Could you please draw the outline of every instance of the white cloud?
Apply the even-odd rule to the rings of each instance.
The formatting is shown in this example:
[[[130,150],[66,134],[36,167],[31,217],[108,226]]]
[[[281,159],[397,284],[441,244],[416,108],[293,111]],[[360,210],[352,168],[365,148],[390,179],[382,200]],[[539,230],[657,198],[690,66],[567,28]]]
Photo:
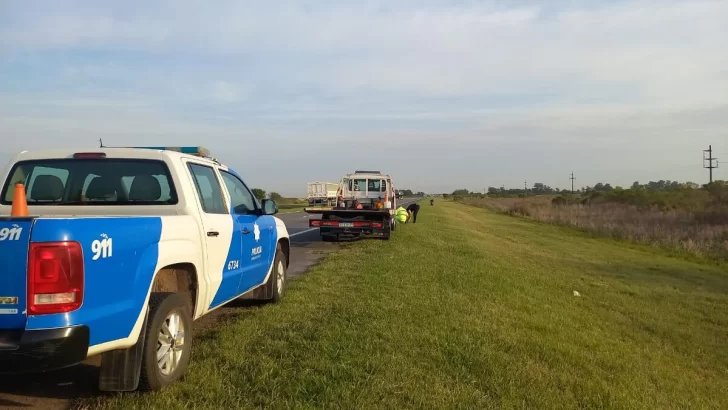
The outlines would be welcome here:
[[[716,82],[725,88],[728,53],[723,52],[728,33],[728,1],[634,1],[579,10],[566,9],[545,15],[538,4],[505,9],[486,3],[466,7],[396,8],[386,13],[381,11],[385,3],[370,2],[307,10],[301,6],[285,3],[267,7],[248,2],[221,2],[214,7],[195,1],[163,2],[158,8],[134,8],[135,13],[119,13],[116,6],[95,6],[73,11],[53,6],[48,14],[0,27],[0,37],[8,48],[38,50],[79,50],[100,48],[118,51],[193,53],[197,55],[223,54],[233,61],[244,57],[248,65],[269,54],[316,57],[273,69],[284,81],[340,92],[395,92],[420,97],[448,97],[468,95],[549,93],[568,98],[583,98],[613,87],[629,89],[642,99],[653,100],[668,96],[688,98],[697,87],[711,99],[724,89],[714,87]],[[223,83],[215,94],[229,100],[237,94]]]
[[[241,98],[241,93],[239,87],[229,83],[223,81],[219,81],[215,83],[213,96],[217,100],[227,103],[238,102]]]
[[[560,185],[561,168],[583,164],[582,179],[641,178],[624,174],[615,163],[634,172],[668,173],[684,168],[685,179],[699,179],[702,169],[683,156],[721,138],[728,126],[728,23],[728,2],[719,0],[586,2],[519,2],[508,7],[499,2],[408,1],[340,3],[306,6],[289,2],[237,2],[162,1],[152,4],[135,0],[128,2],[3,3],[7,23],[0,22],[0,50],[8,64],[31,55],[42,65],[44,55],[65,56],[54,62],[67,90],[17,91],[0,100],[0,111],[13,114],[0,123],[0,132],[30,133],[38,138],[90,138],[95,133],[184,139],[202,135],[220,146],[235,135],[261,139],[261,150],[277,148],[259,136],[266,136],[297,152],[314,153],[323,145],[345,135],[353,156],[361,147],[353,136],[403,147],[426,159],[443,158],[441,174],[461,179],[463,187],[501,169],[511,169],[497,184],[523,180],[528,173],[555,177],[550,185]],[[457,156],[509,149],[521,143],[525,165],[512,166],[501,157],[469,165],[473,169],[459,172]],[[99,57],[73,61],[76,52]],[[307,166],[308,158],[292,159],[294,165]],[[583,162],[572,150],[597,159]],[[0,61],[0,79],[14,80],[4,72]],[[608,162],[607,154],[628,159]],[[349,161],[366,160],[366,153]]]

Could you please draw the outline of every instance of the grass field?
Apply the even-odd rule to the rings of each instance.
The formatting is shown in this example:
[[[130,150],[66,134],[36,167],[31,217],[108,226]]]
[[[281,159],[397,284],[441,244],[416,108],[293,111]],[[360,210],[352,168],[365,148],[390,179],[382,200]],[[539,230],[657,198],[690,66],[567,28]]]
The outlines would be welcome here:
[[[612,238],[648,244],[684,254],[728,262],[728,181],[718,180],[700,187],[696,184],[665,181],[654,182],[629,189],[593,190],[576,195],[566,193],[539,195],[473,195],[458,198],[463,202],[518,216],[526,217],[543,222],[574,227]]]
[[[417,224],[399,227],[392,240],[358,242],[329,258],[300,280],[291,283],[284,301],[280,305],[240,310],[227,324],[205,332],[195,340],[193,360],[186,379],[162,392],[148,395],[132,394],[77,402],[78,407],[187,409],[296,408],[554,408],[726,408],[728,404],[728,272],[724,267],[703,265],[670,257],[655,250],[585,236],[567,228],[518,219],[452,202],[436,201],[436,207],[423,206]]]

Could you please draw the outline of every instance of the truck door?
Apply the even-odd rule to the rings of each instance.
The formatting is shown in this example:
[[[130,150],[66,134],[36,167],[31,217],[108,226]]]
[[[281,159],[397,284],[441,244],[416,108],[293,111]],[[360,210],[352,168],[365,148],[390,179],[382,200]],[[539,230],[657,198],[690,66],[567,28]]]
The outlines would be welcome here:
[[[237,286],[243,269],[242,256],[241,234],[239,229],[236,230],[225,200],[220,182],[214,169],[210,166],[192,162],[188,162],[188,167],[196,188],[200,207],[200,213],[203,229],[202,238],[206,264],[206,271],[210,281],[210,291],[206,299],[211,302],[206,308],[213,308],[234,298],[237,294]]]
[[[220,169],[220,173],[231,198],[232,217],[236,222],[236,228],[241,232],[242,238],[241,266],[242,270],[237,289],[237,294],[242,294],[264,282],[275,252],[274,234],[275,224],[273,217],[261,215],[259,205],[254,196],[241,179],[234,173]]]

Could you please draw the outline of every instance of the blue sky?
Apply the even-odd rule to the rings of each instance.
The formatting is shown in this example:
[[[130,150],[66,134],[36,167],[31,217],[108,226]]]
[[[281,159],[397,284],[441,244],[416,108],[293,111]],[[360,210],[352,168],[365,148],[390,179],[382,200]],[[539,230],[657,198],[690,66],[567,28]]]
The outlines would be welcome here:
[[[708,173],[702,169],[702,151],[709,144],[728,155],[728,3],[724,1],[435,1],[307,2],[191,1],[62,1],[52,2],[0,0],[0,161],[19,150],[50,146],[94,147],[100,137],[109,145],[203,145],[244,175],[250,184],[289,195],[304,195],[307,180],[334,180],[356,168],[379,169],[392,174],[398,187],[437,192],[498,186],[521,187],[524,180],[566,188],[573,168],[579,185],[603,182],[627,186],[636,180],[669,179],[705,182]]]

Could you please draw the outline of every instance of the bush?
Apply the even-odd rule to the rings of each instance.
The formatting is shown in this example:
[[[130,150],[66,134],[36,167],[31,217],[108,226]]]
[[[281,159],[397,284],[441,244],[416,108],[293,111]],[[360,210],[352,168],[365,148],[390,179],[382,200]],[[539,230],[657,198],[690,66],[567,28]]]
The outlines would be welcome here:
[[[567,199],[562,196],[558,196],[554,198],[553,198],[551,202],[553,206],[563,206],[567,205]]]
[[[582,196],[533,196],[525,198],[510,197],[500,198],[462,198],[461,202],[475,206],[484,207],[513,216],[521,216],[548,223],[573,226],[613,238],[647,243],[700,255],[728,259],[728,201],[722,199],[728,191],[724,185],[708,189],[679,188],[668,191],[653,191],[645,189],[618,190],[607,192],[592,192]]]

